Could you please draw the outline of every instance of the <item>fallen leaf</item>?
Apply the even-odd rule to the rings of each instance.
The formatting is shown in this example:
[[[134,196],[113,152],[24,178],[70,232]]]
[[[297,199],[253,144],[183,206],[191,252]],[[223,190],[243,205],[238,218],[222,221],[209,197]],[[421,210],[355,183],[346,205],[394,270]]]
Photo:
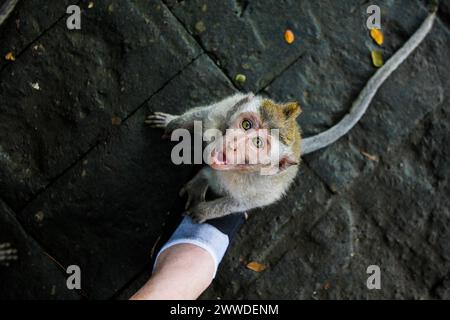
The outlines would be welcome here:
[[[36,83],[30,83],[31,87],[34,89],[39,91],[40,90],[40,86],[38,82],[34,82]]]
[[[243,84],[246,80],[246,76],[242,74],[237,74],[235,78],[235,80],[241,84]]]
[[[94,7],[94,2],[89,2],[88,7],[90,9]]]
[[[5,55],[5,59],[9,61],[14,61],[16,60],[14,55],[13,52],[9,52]]]
[[[285,41],[289,44],[292,44],[294,42],[295,38],[294,34],[291,29],[290,31],[289,29],[285,31],[284,36]]]
[[[35,220],[38,222],[42,222],[44,219],[45,215],[43,211],[38,211],[35,215]]]
[[[266,266],[260,263],[256,262],[251,262],[246,265],[247,268],[255,272],[261,272],[265,270],[266,268]]]
[[[374,66],[376,67],[380,67],[383,66],[384,63],[382,53],[383,52],[375,50],[371,52],[372,61]]]
[[[122,121],[123,120],[119,117],[115,116],[111,118],[111,121],[112,125],[118,126],[121,125]]]
[[[370,160],[376,162],[380,161],[379,160],[378,156],[367,153],[368,152],[361,151],[361,154],[368,158]]]
[[[384,36],[381,30],[380,29],[372,28],[370,31],[370,35],[375,42],[380,46],[383,44],[384,40]]]
[[[205,25],[203,21],[199,21],[195,24],[195,28],[198,33],[201,33],[205,31],[206,29]]]

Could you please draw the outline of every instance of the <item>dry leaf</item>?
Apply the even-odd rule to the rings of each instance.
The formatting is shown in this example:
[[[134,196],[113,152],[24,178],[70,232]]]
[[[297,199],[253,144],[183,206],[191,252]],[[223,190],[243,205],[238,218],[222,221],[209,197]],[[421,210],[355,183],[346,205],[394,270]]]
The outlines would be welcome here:
[[[198,33],[201,33],[205,31],[206,29],[206,27],[203,21],[199,21],[195,24],[195,28]]]
[[[265,270],[266,268],[266,266],[260,263],[256,262],[251,262],[246,265],[247,268],[255,272],[261,272]]]
[[[374,66],[376,67],[380,67],[383,66],[384,63],[382,53],[383,52],[375,50],[371,52],[372,61]]]
[[[285,31],[284,36],[285,41],[289,44],[292,44],[294,42],[295,38],[294,33],[290,30],[289,29]]]
[[[5,59],[9,61],[14,61],[16,60],[14,55],[13,52],[9,52],[5,55]]]
[[[30,83],[31,87],[34,89],[39,91],[40,90],[40,86],[38,82],[34,82],[36,83]]]
[[[241,84],[243,84],[246,80],[246,76],[242,74],[237,74],[235,78],[235,80]]]
[[[367,153],[368,152],[361,151],[361,154],[368,158],[369,160],[373,161],[378,162],[379,160],[378,156]]]
[[[123,120],[119,117],[115,116],[111,118],[111,121],[112,125],[116,125],[117,126],[121,125],[122,121]]]
[[[372,28],[370,31],[370,35],[375,42],[380,46],[383,44],[384,40],[384,36],[381,30],[380,29]]]

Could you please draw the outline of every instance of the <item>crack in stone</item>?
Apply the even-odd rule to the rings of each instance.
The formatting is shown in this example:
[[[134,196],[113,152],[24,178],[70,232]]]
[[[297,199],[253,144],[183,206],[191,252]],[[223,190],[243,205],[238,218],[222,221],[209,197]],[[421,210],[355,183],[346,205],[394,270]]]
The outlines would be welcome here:
[[[79,163],[95,149],[103,143],[110,141],[111,135],[105,139],[98,141],[93,145],[79,157],[75,160],[65,169],[60,173],[50,180],[43,188],[39,190],[31,196],[30,200],[25,203],[18,211],[21,212],[31,203],[53,185],[64,175]],[[153,93],[141,103],[140,103],[138,107],[131,111],[122,121],[122,123],[126,123],[128,119],[134,115],[138,111],[154,96],[163,90],[170,82],[176,78],[190,66],[199,58],[204,54],[200,53],[199,55],[195,57],[186,65],[179,71],[165,82],[160,88]]]
[[[20,52],[16,54],[15,59],[17,60],[13,63],[18,63],[18,60],[22,54],[23,54],[32,47],[33,43],[34,44],[42,38],[48,32],[52,29],[57,26],[60,21],[66,17],[66,13],[64,12],[65,13],[61,16],[53,23],[46,29],[41,32],[36,38],[26,45],[25,46]],[[4,70],[11,64],[9,63],[5,63],[0,69],[0,76]],[[80,6],[81,1],[82,0],[78,0],[75,4]]]
[[[19,228],[19,232],[22,232],[26,234],[30,239],[30,240],[34,242],[41,252],[39,252],[43,254],[47,257],[54,263],[55,263],[58,268],[58,269],[63,271],[63,277],[66,277],[67,275],[64,268],[61,263],[60,263],[54,258],[48,254],[45,246],[35,237],[34,237],[33,233],[27,230],[18,217],[17,213],[8,205],[3,201],[3,206],[5,206],[7,210],[5,210],[5,214],[10,216],[11,219],[17,224]],[[77,296],[78,295],[83,298],[86,298],[85,294],[80,292],[77,292]],[[26,237],[23,241],[27,241]],[[10,214],[14,212],[14,215]],[[0,201],[2,201],[1,199],[0,197]]]
[[[220,63],[220,59],[211,51],[206,48],[198,36],[190,32],[189,30],[184,23],[184,22],[179,19],[177,15],[172,12],[168,6],[165,0],[162,0],[162,4],[166,7],[167,11],[171,13],[172,15],[179,23],[183,28],[194,40],[206,54],[208,57],[214,64],[230,82],[234,89],[238,91],[241,91],[235,85],[232,78],[230,77],[226,71],[222,69]]]

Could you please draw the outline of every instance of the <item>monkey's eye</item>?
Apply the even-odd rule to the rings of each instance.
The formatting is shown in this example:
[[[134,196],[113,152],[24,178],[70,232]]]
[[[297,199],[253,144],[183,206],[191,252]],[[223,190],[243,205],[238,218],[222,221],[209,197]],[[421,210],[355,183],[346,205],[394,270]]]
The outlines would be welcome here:
[[[264,146],[264,140],[260,137],[258,136],[253,139],[253,143],[255,146],[255,147],[259,148],[263,148]]]
[[[250,120],[246,119],[244,119],[241,124],[242,128],[246,131],[252,128],[253,126],[252,122]]]

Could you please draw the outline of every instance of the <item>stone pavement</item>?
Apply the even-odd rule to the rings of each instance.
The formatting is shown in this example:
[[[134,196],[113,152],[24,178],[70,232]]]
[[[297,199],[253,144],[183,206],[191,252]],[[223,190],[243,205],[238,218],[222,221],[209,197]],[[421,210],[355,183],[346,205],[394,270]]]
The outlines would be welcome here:
[[[367,2],[356,1],[132,0],[78,1],[82,9],[82,30],[69,32],[66,27],[66,7],[77,1],[21,1],[13,14],[0,29],[0,242],[10,242],[18,251],[18,260],[0,268],[0,298],[93,299],[127,298],[149,276],[151,250],[177,222],[184,201],[176,196],[180,187],[194,174],[197,168],[170,164],[170,144],[160,139],[161,133],[145,127],[142,120],[152,111],[181,112],[189,108],[218,100],[238,90],[259,92],[277,100],[298,100],[304,111],[299,120],[305,136],[321,132],[339,120],[375,69],[370,62],[370,51],[376,48],[365,27]],[[351,133],[329,148],[306,157],[293,187],[283,201],[252,213],[225,258],[216,279],[202,298],[287,298],[318,299],[341,298],[450,298],[450,8],[450,1],[441,1],[441,10],[431,35],[381,88],[363,119]],[[422,0],[373,1],[381,7],[385,43],[381,49],[386,60],[407,40],[426,15],[426,4]],[[82,268],[82,291],[66,289],[66,267],[75,264]],[[382,290],[366,289],[366,267],[379,264],[382,272]],[[267,264],[267,269],[257,274],[244,266],[249,260]],[[297,37],[292,45],[285,44],[283,33],[289,27]],[[234,81],[238,72],[247,75],[244,85]],[[10,51],[17,56],[14,62],[2,58]]]

